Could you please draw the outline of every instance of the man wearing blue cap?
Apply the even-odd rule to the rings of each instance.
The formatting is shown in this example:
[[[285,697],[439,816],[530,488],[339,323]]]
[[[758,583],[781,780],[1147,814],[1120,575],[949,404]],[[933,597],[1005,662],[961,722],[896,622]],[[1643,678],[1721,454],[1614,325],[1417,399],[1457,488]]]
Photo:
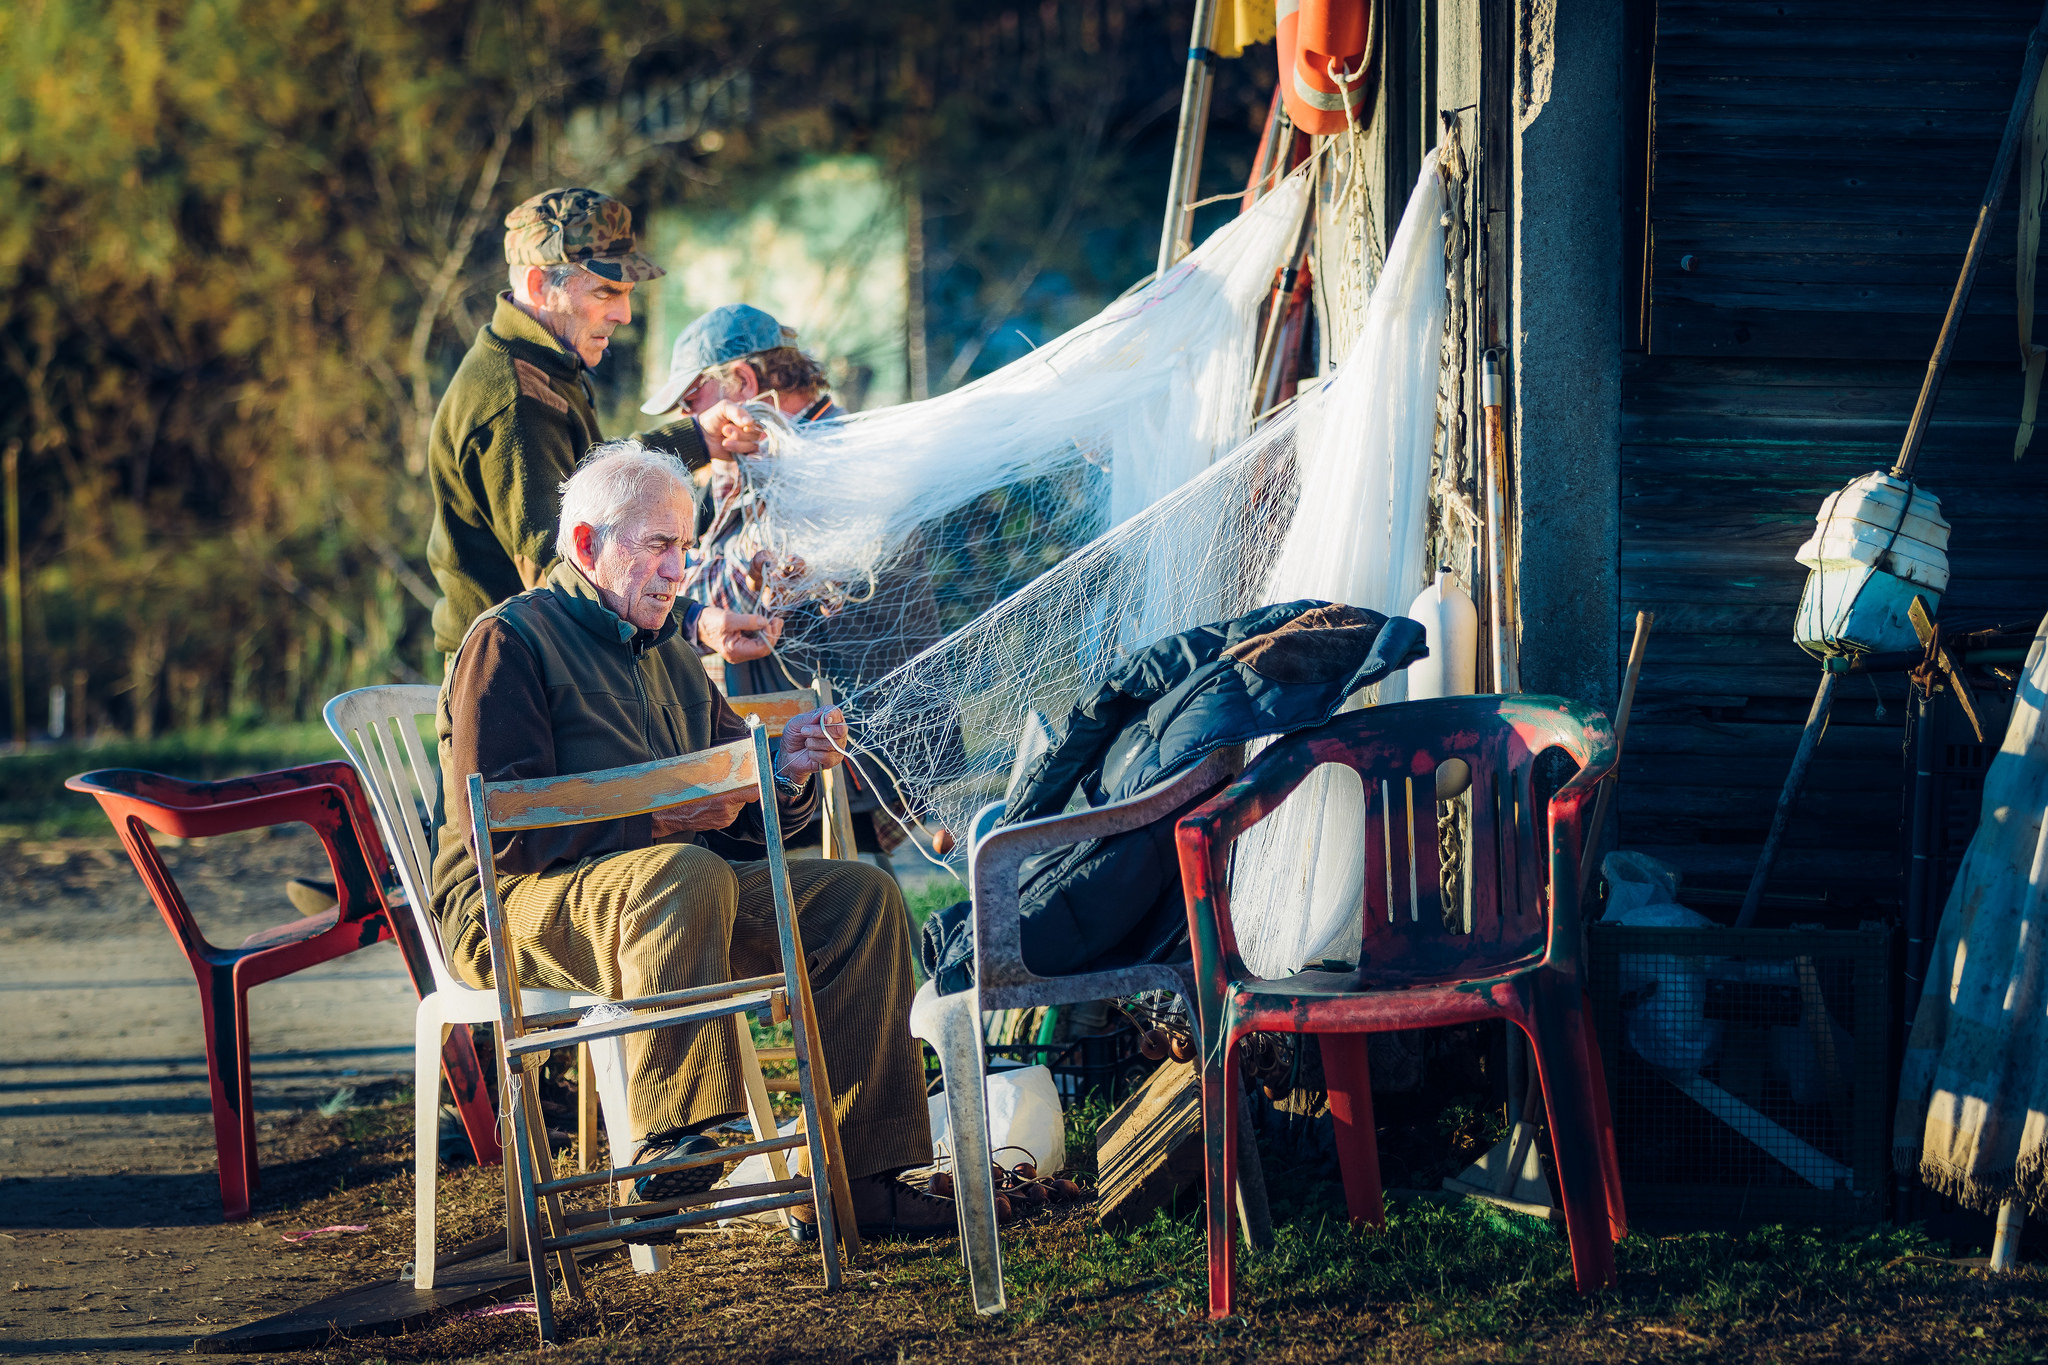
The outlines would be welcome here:
[[[746,304],[728,304],[709,310],[684,329],[674,344],[668,378],[640,410],[656,418],[701,417],[720,405],[772,399],[780,412],[802,423],[845,415],[832,398],[824,367],[796,346],[797,333],[764,311]],[[790,669],[774,656],[724,666],[725,690],[729,697],[779,691],[817,670],[844,687],[900,663],[941,638],[943,630],[927,576],[900,569],[885,576],[865,602],[846,606],[805,633],[803,660]],[[885,856],[902,842],[905,803],[886,773],[856,757],[850,806],[858,849]],[[699,513],[699,555],[716,564],[728,538],[741,530],[738,518],[716,515],[740,484],[735,457],[714,452],[710,458],[710,497]],[[724,580],[713,578],[683,589],[709,606],[736,612],[750,610],[746,603],[725,599]],[[772,645],[780,642],[783,622],[778,616],[763,634]],[[914,542],[903,558],[906,564],[922,557]],[[884,805],[899,815],[895,820],[882,815]]]
[[[685,328],[674,343],[668,379],[640,409],[651,416],[703,414],[721,402],[745,403],[772,392],[779,410],[795,419],[809,421],[842,415],[842,410],[833,402],[823,367],[795,346],[797,333],[762,310],[743,304],[727,304],[708,311]]]

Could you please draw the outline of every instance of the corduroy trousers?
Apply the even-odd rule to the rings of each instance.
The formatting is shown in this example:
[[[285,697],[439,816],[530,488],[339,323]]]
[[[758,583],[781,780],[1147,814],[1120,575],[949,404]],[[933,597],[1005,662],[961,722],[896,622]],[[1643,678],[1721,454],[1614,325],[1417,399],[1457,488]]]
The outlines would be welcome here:
[[[662,844],[500,881],[500,896],[522,986],[587,991],[623,1000],[782,970],[767,863],[730,863],[698,845]],[[849,1176],[860,1177],[930,1161],[930,1133],[920,1052],[906,1025],[915,988],[906,911],[894,880],[870,865],[851,861],[794,858],[786,864],[818,1014],[814,1029],[827,1063]],[[722,1020],[629,1035],[624,1041],[636,1140],[745,1113],[745,1098],[730,1024]],[[451,954],[451,966],[474,986],[491,985],[488,946],[480,924]]]

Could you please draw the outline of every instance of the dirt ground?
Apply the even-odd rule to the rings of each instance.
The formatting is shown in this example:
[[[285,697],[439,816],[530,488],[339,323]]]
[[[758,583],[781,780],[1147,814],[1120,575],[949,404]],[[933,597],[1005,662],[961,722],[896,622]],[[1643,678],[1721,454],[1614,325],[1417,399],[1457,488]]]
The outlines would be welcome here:
[[[9,1045],[0,1057],[0,1356],[151,1361],[187,1349],[195,1336],[340,1287],[352,1274],[344,1265],[287,1250],[269,1217],[236,1226],[221,1223],[204,1046],[195,980],[117,841],[111,835],[0,844],[0,995]],[[366,1096],[410,1068],[411,990],[395,947],[385,943],[252,992],[252,1046],[264,1187],[258,1207],[276,1210],[320,1187],[317,1155],[333,1159],[335,1136],[314,1109],[346,1087]],[[302,826],[272,834],[235,835],[166,850],[166,859],[209,939],[226,945],[297,916],[283,897],[284,879],[326,866],[316,839]]]
[[[663,1276],[637,1277],[620,1258],[596,1269],[586,1301],[557,1300],[563,1343],[548,1362],[815,1361],[1463,1360],[2048,1361],[2048,1280],[2036,1272],[1990,1280],[1914,1229],[1632,1237],[1618,1249],[1621,1287],[1588,1300],[1573,1294],[1564,1238],[1538,1223],[1463,1206],[1394,1201],[1386,1230],[1350,1230],[1321,1157],[1268,1152],[1280,1245],[1245,1262],[1242,1314],[1219,1324],[1205,1318],[1200,1232],[1189,1208],[1128,1232],[1103,1233],[1085,1210],[1051,1213],[1004,1236],[1010,1313],[984,1320],[971,1312],[953,1240],[874,1245],[839,1295],[823,1295],[816,1252],[767,1230],[685,1237]],[[0,1358],[167,1362],[201,1336],[397,1274],[410,1256],[409,985],[387,945],[257,992],[254,1027],[264,1184],[250,1222],[221,1223],[195,996],[188,972],[111,838],[0,845],[0,982],[10,1046],[0,1079]],[[227,941],[286,918],[281,881],[316,864],[310,838],[244,836],[173,851],[174,869],[215,938]],[[512,1311],[450,1315],[409,1336],[369,1339],[281,1358],[325,1365],[525,1357],[534,1353],[533,1317]],[[443,1176],[443,1245],[492,1231],[499,1217],[497,1172],[458,1164]],[[1398,1132],[1385,1106],[1382,1154],[1442,1144],[1440,1126]]]

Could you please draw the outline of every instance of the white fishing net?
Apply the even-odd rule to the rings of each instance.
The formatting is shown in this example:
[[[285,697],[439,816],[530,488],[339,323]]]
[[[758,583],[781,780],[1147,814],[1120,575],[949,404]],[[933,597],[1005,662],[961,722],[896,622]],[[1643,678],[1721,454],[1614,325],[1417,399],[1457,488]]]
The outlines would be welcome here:
[[[778,611],[785,619],[783,666],[793,678],[820,667],[844,693],[876,680],[949,632],[961,628],[1073,552],[1208,467],[1248,431],[1261,316],[1278,270],[1299,236],[1307,204],[1307,177],[1299,174],[1210,238],[1163,278],[1116,302],[1090,321],[972,384],[932,399],[816,424],[773,423],[765,455],[743,462],[743,478],[715,488],[716,520],[684,591],[717,605]]]
[[[779,432],[772,457],[750,463],[741,548],[726,555],[728,580],[788,614],[785,667],[794,675],[807,650],[840,684],[856,746],[885,763],[924,822],[962,834],[979,806],[1000,796],[1034,713],[1059,724],[1077,697],[1154,639],[1270,603],[1314,596],[1398,615],[1422,585],[1443,298],[1442,194],[1434,155],[1427,162],[1340,370],[1245,439],[1259,305],[1305,207],[1298,179],[1209,241],[1177,272],[1024,360],[949,396],[845,422]],[[1249,965],[1265,975],[1356,951],[1363,865],[1358,781],[1343,773],[1309,783],[1241,847],[1234,880],[1235,924]],[[765,586],[748,580],[753,549],[803,558],[802,571]],[[910,658],[901,641],[936,618],[948,633]]]
[[[937,646],[848,699],[859,742],[884,755],[932,822],[960,831],[982,803],[999,798],[1033,712],[1061,722],[1078,693],[1102,680],[1135,650],[1163,636],[1271,603],[1313,596],[1398,615],[1422,586],[1444,289],[1440,187],[1434,156],[1425,165],[1349,355],[1335,376],[1243,442],[1224,459],[1072,556]],[[1325,769],[1240,845],[1233,876],[1234,921],[1247,964],[1262,974],[1279,974],[1326,956],[1356,957],[1363,884],[1362,804],[1358,779],[1347,770]],[[1387,701],[1403,694],[1398,675],[1378,690]]]

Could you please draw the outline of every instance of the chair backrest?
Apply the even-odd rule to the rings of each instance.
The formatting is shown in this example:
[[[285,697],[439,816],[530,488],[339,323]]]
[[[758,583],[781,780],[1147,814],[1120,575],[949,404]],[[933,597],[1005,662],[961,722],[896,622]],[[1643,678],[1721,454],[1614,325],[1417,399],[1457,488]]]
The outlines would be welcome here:
[[[759,721],[768,737],[779,738],[790,720],[802,713],[830,706],[832,693],[830,682],[819,675],[809,687],[773,693],[752,694],[728,698],[729,705],[740,717]],[[820,812],[821,845],[827,858],[858,860],[846,785],[847,771],[842,766],[820,774],[822,805]]]
[[[1375,984],[1398,984],[1405,979],[1440,979],[1462,967],[1488,969],[1542,954],[1555,943],[1576,954],[1581,809],[1615,761],[1609,718],[1599,710],[1558,697],[1489,695],[1397,703],[1342,715],[1327,724],[1280,739],[1257,756],[1238,780],[1180,823],[1184,875],[1195,875],[1188,858],[1205,856],[1206,887],[1187,889],[1192,901],[1206,901],[1219,909],[1217,930],[1233,976],[1245,975],[1228,912],[1227,868],[1230,842],[1274,811],[1317,769],[1334,763],[1357,771],[1364,794],[1362,954]],[[1469,888],[1470,926],[1462,903],[1447,907],[1442,891],[1444,807],[1436,800],[1439,767],[1459,759],[1469,772],[1470,822],[1462,831],[1464,887]],[[1579,769],[1548,801],[1547,837],[1536,810],[1536,757],[1552,747],[1566,752]]]
[[[465,991],[473,989],[455,979],[448,969],[438,927],[429,910],[436,833],[431,824],[441,805],[438,755],[427,754],[418,734],[418,718],[436,714],[439,689],[426,685],[388,685],[353,690],[333,698],[324,709],[325,720],[362,781],[430,961],[438,990]]]
[[[287,769],[212,781],[195,781],[143,770],[102,769],[68,778],[66,788],[93,795],[109,818],[168,926],[189,948],[211,950],[150,831],[188,840],[290,823],[307,823],[321,840],[335,876],[343,923],[382,917],[384,904],[379,892],[383,864],[360,782],[347,764],[320,762]]]
[[[786,691],[730,697],[728,701],[733,710],[743,718],[758,718],[770,738],[779,738],[790,719],[805,712],[820,709],[819,689],[810,687]]]
[[[476,852],[493,963],[512,961],[497,884],[492,834],[595,822],[660,811],[752,787],[760,804],[772,886],[781,912],[790,905],[766,730],[758,720],[749,722],[750,737],[685,755],[607,770],[489,783],[473,772],[467,780],[471,843]],[[520,1034],[525,1013],[515,973],[501,970],[493,974],[507,1037]]]
[[[1194,767],[1119,803],[998,827],[1000,803],[985,807],[974,820],[969,852],[969,881],[974,909],[976,987],[984,1009],[1017,1008],[1128,995],[1146,989],[1186,990],[1186,976],[1172,964],[1144,964],[1101,971],[1044,978],[1031,971],[1023,960],[1019,883],[1022,862],[1031,855],[1141,828],[1165,818],[1227,782],[1242,766],[1242,749],[1234,746],[1211,753]]]

